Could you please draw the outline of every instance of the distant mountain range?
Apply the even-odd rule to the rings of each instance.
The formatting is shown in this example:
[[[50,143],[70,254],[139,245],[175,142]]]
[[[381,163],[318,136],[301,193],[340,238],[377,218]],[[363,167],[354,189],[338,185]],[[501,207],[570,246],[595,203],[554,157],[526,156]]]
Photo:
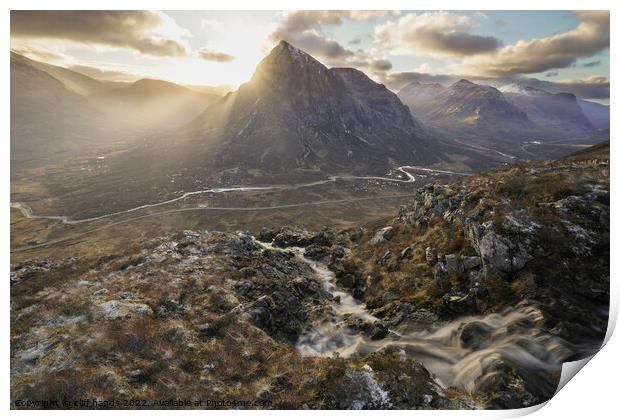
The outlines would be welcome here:
[[[159,80],[144,79],[128,84],[110,84],[68,69],[35,61],[11,52],[11,129],[12,163],[17,164],[84,154],[94,147],[120,140],[128,143],[118,170],[149,166],[152,176],[181,171],[188,174],[245,171],[264,175],[297,172],[381,172],[396,165],[423,165],[465,170],[497,165],[511,155],[495,150],[502,147],[512,153],[525,141],[594,141],[608,135],[609,107],[583,100],[571,94],[555,94],[519,85],[509,85],[499,89],[462,80],[450,85],[411,83],[395,94],[360,71],[350,68],[329,68],[299,49],[282,40],[259,64],[251,79],[234,92],[225,87],[187,87]],[[485,148],[475,145],[481,138],[487,142]]]
[[[562,140],[567,142],[586,139],[598,140],[608,135],[609,123],[609,107],[581,99],[570,93],[550,93],[543,90],[517,84],[511,84],[498,88],[473,83],[463,79],[451,85],[412,83],[407,85],[397,93],[400,98],[423,123],[451,136],[485,138],[499,142],[514,141],[522,142],[528,140],[547,141]]]
[[[11,131],[12,161],[16,163],[30,162],[75,156],[102,144],[119,139],[130,139],[138,133],[151,132],[185,125],[201,113],[205,107],[221,96],[211,93],[204,93],[168,82],[157,80],[143,79],[133,83],[119,85],[98,80],[75,71],[29,59],[11,51]]]

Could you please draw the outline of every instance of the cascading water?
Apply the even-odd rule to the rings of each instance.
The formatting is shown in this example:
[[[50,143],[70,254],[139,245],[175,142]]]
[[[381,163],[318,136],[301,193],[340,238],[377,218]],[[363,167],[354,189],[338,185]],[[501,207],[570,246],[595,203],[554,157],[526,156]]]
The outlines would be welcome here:
[[[300,336],[296,347],[302,356],[332,357],[336,353],[342,357],[367,354],[390,347],[394,347],[421,362],[436,378],[444,386],[460,387],[472,392],[493,383],[508,368],[528,378],[528,384],[546,393],[553,392],[561,367],[562,362],[574,354],[574,349],[563,340],[546,333],[541,329],[543,316],[540,310],[524,302],[498,313],[464,317],[429,330],[416,329],[406,325],[400,325],[385,338],[378,340],[372,340],[347,326],[345,320],[354,317],[373,323],[379,320],[367,311],[365,306],[335,284],[335,275],[325,264],[307,259],[304,255],[304,248],[285,248],[293,253],[312,268],[327,292],[335,297],[329,311]]]

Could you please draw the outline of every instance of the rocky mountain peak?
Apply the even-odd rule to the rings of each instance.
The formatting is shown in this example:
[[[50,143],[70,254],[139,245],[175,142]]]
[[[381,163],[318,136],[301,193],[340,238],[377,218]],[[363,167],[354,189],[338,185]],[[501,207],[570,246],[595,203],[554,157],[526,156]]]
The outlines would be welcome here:
[[[278,81],[278,83],[289,81],[295,81],[299,83],[302,77],[306,77],[311,74],[318,74],[327,75],[329,70],[325,66],[308,54],[285,41],[280,41],[258,65],[254,74],[251,80],[253,83]]]
[[[472,82],[466,79],[460,79],[460,80],[456,82],[451,86],[454,88],[470,88],[478,86]]]

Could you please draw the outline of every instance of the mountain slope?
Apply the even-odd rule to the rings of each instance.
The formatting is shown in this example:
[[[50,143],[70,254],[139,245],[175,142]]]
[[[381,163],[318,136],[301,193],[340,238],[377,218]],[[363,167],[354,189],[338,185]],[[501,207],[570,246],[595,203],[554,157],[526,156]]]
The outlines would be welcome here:
[[[436,121],[439,125],[464,124],[475,126],[489,125],[503,123],[513,123],[527,125],[528,121],[526,114],[508,102],[498,90],[490,86],[477,85],[467,80],[463,79],[447,87],[438,84],[428,85],[423,85],[415,82],[403,88],[399,94],[404,101],[409,104],[413,113],[428,121]]]
[[[11,89],[11,159],[13,163],[52,158],[57,154],[70,150],[76,152],[95,143],[99,132],[98,109],[84,97],[67,88],[65,84],[40,68],[35,62],[15,53],[11,53],[10,63]]]
[[[11,52],[11,58],[22,62],[26,65],[33,67],[48,74],[60,82],[66,89],[78,94],[86,96],[109,90],[109,88],[105,83],[75,71],[70,70],[62,67],[29,59],[27,57]]]
[[[603,105],[598,103],[585,100],[577,98],[578,104],[588,119],[596,128],[604,130],[609,130],[610,126],[610,105]]]
[[[209,104],[218,99],[219,95],[201,93],[167,81],[148,79],[141,79],[128,86],[117,89],[109,89],[94,96],[99,105],[109,113],[109,119],[123,122],[128,128],[143,129],[167,129],[184,125],[199,115]]]
[[[540,126],[548,130],[559,130],[566,133],[567,131],[581,133],[592,131],[594,127],[583,112],[578,103],[575,95],[567,93],[559,93],[555,94],[531,87],[523,87],[511,85],[502,88],[503,93],[507,100],[519,108],[525,111],[530,119]]]
[[[191,129],[198,141],[214,149],[223,164],[232,165],[240,162],[249,166],[277,172],[297,168],[333,170],[347,168],[386,168],[390,162],[407,163],[438,163],[444,158],[431,137],[412,116],[396,96],[382,85],[375,83],[362,73],[352,69],[329,69],[309,55],[283,41],[259,64],[251,80],[212,106],[194,122]]]

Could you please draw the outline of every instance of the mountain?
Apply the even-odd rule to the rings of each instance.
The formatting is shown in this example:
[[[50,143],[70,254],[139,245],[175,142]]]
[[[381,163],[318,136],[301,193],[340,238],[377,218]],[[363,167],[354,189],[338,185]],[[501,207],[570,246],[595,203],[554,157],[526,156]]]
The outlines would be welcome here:
[[[556,130],[564,132],[583,133],[592,131],[594,127],[581,108],[578,103],[575,95],[568,93],[552,93],[539,89],[527,86],[523,87],[512,84],[505,87],[501,88],[504,95],[508,101],[527,113],[528,117],[538,125],[548,130]]]
[[[20,61],[24,64],[35,68],[48,74],[60,82],[66,89],[71,91],[80,95],[86,96],[102,92],[109,90],[108,85],[104,82],[85,75],[78,72],[61,67],[29,59],[21,55],[11,51],[11,58]]]
[[[130,128],[141,128],[158,129],[182,126],[197,117],[211,103],[220,98],[220,95],[201,93],[171,82],[144,78],[127,86],[116,89],[109,89],[93,97],[110,114],[109,118],[127,125]]]
[[[12,170],[21,168],[23,164],[30,164],[55,161],[60,162],[86,153],[93,154],[96,147],[105,146],[114,141],[132,142],[141,138],[138,134],[168,130],[186,124],[202,113],[207,106],[222,96],[214,94],[201,93],[173,83],[157,80],[145,79],[129,84],[104,82],[65,68],[35,61],[12,51],[10,57],[11,71],[11,148]]]
[[[597,128],[603,130],[609,130],[610,126],[610,105],[604,105],[594,102],[578,98],[578,104],[586,116],[593,125]]]
[[[278,172],[294,169],[322,169],[331,170],[363,168],[382,169],[393,163],[438,163],[445,159],[442,148],[412,115],[395,94],[357,70],[338,68],[329,69],[309,55],[282,40],[258,65],[250,81],[211,106],[193,122],[190,130],[197,144],[204,148],[208,145],[220,165],[257,167],[271,172]]]
[[[48,67],[15,53],[11,52],[10,63],[11,91],[10,95],[11,109],[11,159],[13,163],[34,161],[40,159],[49,159],[68,150],[77,152],[93,145],[100,134],[99,111],[89,100],[75,91],[95,84],[76,75],[71,75],[71,71],[61,72],[54,66]],[[45,68],[52,71],[58,78],[43,70]],[[66,86],[73,86],[72,90]]]
[[[519,145],[532,140],[547,142],[561,140],[565,142],[589,142],[602,140],[606,134],[597,127],[604,129],[609,109],[590,102],[585,103],[572,94],[566,93],[552,93],[515,83],[510,84],[497,88],[478,84],[463,79],[451,85],[411,83],[400,90],[397,94],[405,104],[409,106],[413,114],[423,123],[438,130],[441,135],[461,139],[485,149],[499,145],[504,148],[504,153],[530,158],[532,153],[523,154],[519,149]],[[586,114],[585,109],[597,122],[596,126],[591,122]]]
[[[411,109],[413,113],[424,121],[434,125],[445,126],[464,125],[479,128],[486,126],[494,126],[498,128],[507,124],[528,126],[529,122],[526,114],[506,100],[500,91],[493,87],[476,84],[462,78],[457,82],[447,87],[439,84],[432,84],[426,85],[414,82],[406,86],[399,92],[399,96]]]

